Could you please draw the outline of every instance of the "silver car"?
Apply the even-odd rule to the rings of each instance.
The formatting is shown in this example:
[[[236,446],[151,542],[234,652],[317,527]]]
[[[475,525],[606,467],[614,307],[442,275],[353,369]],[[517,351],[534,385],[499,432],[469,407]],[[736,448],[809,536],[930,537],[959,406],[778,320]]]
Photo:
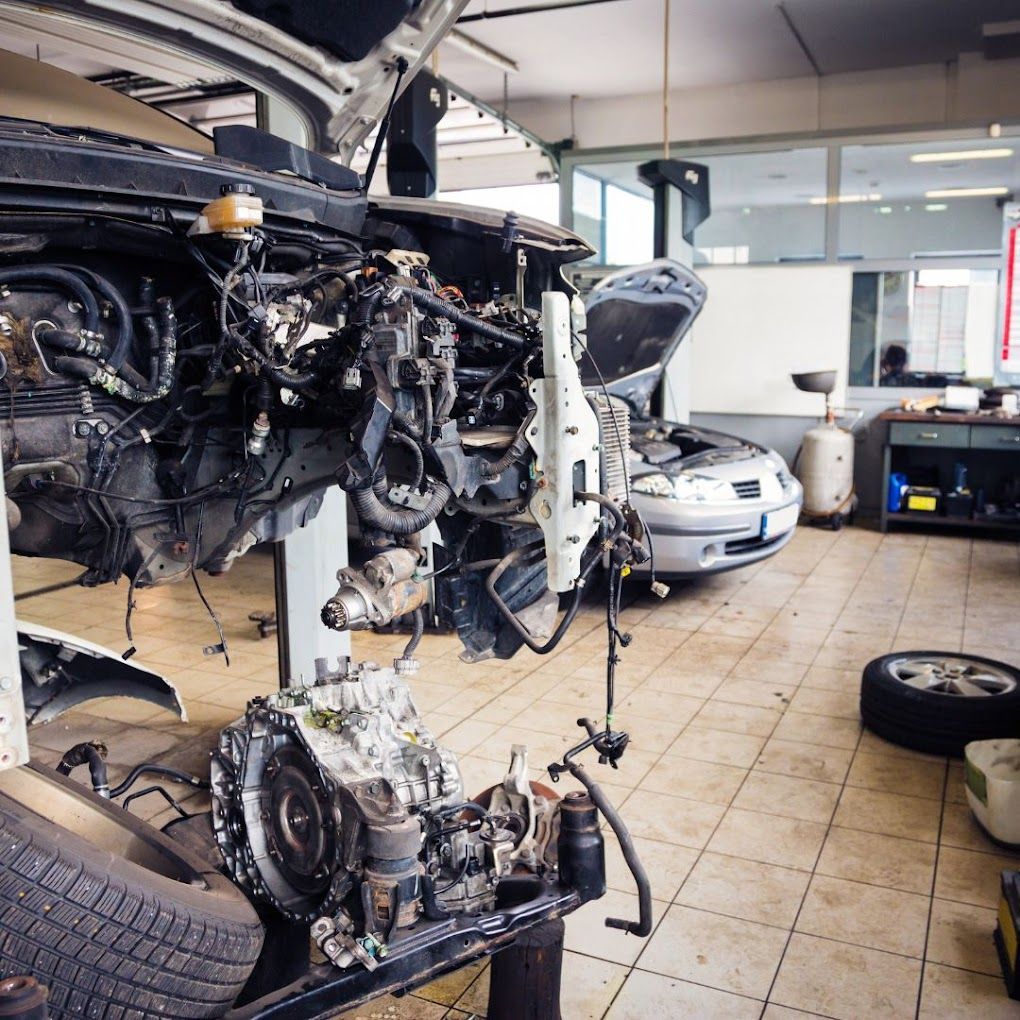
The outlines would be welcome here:
[[[651,535],[656,576],[689,577],[741,567],[773,555],[792,539],[800,511],[803,490],[777,452],[733,436],[648,415],[649,404],[667,363],[695,319],[707,296],[704,285],[691,271],[666,259],[602,278],[587,298],[587,349],[590,357],[581,361],[585,385],[625,404],[630,412],[631,503],[644,520]],[[649,572],[652,561],[636,569]]]

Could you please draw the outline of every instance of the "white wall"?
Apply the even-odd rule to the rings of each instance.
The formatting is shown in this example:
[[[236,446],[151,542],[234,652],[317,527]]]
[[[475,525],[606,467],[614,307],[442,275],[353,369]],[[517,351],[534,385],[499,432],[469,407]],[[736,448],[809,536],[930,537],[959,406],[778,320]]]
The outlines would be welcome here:
[[[691,343],[691,412],[751,415],[801,415],[817,419],[823,412],[823,397],[797,391],[789,376],[794,372],[837,369],[838,381],[834,399],[837,405],[844,405],[848,358],[852,268],[848,266],[749,266],[699,269],[699,275],[708,287],[708,300],[693,329]]]
[[[672,91],[670,102],[670,137],[676,142],[861,129],[961,126],[1020,119],[1020,59],[987,62],[978,54],[963,54],[957,63],[921,65],[912,67]],[[576,147],[591,148],[652,144],[662,136],[660,93],[617,97],[578,97],[575,102]],[[540,136],[554,141],[572,135],[569,100],[510,102],[509,115]]]

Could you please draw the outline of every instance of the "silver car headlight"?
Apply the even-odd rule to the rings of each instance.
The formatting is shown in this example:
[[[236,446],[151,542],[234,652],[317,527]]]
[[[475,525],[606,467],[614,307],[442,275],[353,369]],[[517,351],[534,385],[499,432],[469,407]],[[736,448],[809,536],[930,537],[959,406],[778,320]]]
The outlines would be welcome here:
[[[634,479],[632,483],[632,490],[646,495],[686,502],[711,503],[731,501],[737,499],[737,495],[733,487],[729,482],[690,471],[684,471],[673,477],[660,473],[645,474]]]

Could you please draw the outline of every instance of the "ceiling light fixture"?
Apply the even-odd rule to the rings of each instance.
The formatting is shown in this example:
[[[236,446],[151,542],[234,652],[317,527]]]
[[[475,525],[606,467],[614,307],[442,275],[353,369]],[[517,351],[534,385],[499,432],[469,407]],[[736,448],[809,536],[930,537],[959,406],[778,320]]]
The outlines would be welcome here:
[[[881,193],[873,192],[872,193],[850,194],[841,194],[837,198],[823,197],[813,197],[809,199],[809,204],[814,205],[825,205],[833,202],[837,202],[841,204],[880,201],[883,197]]]
[[[947,210],[948,208],[947,204],[943,203],[930,203],[925,205],[925,211],[932,212],[942,212]]]
[[[910,156],[910,161],[914,163],[935,163],[959,160],[981,160],[1007,158],[1014,155],[1014,150],[1010,148],[989,148],[982,149],[925,153],[915,153]]]
[[[991,197],[1009,195],[1010,189],[1005,186],[993,186],[991,187],[968,187],[930,190],[925,192],[925,199],[934,199],[968,197]]]

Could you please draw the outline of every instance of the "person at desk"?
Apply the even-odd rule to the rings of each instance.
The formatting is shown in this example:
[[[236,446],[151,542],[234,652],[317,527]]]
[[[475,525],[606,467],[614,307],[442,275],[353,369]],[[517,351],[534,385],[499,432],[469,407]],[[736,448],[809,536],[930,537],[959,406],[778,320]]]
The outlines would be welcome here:
[[[906,348],[899,344],[890,344],[884,350],[880,364],[880,373],[879,386],[891,386],[904,385],[906,373],[907,353]]]

